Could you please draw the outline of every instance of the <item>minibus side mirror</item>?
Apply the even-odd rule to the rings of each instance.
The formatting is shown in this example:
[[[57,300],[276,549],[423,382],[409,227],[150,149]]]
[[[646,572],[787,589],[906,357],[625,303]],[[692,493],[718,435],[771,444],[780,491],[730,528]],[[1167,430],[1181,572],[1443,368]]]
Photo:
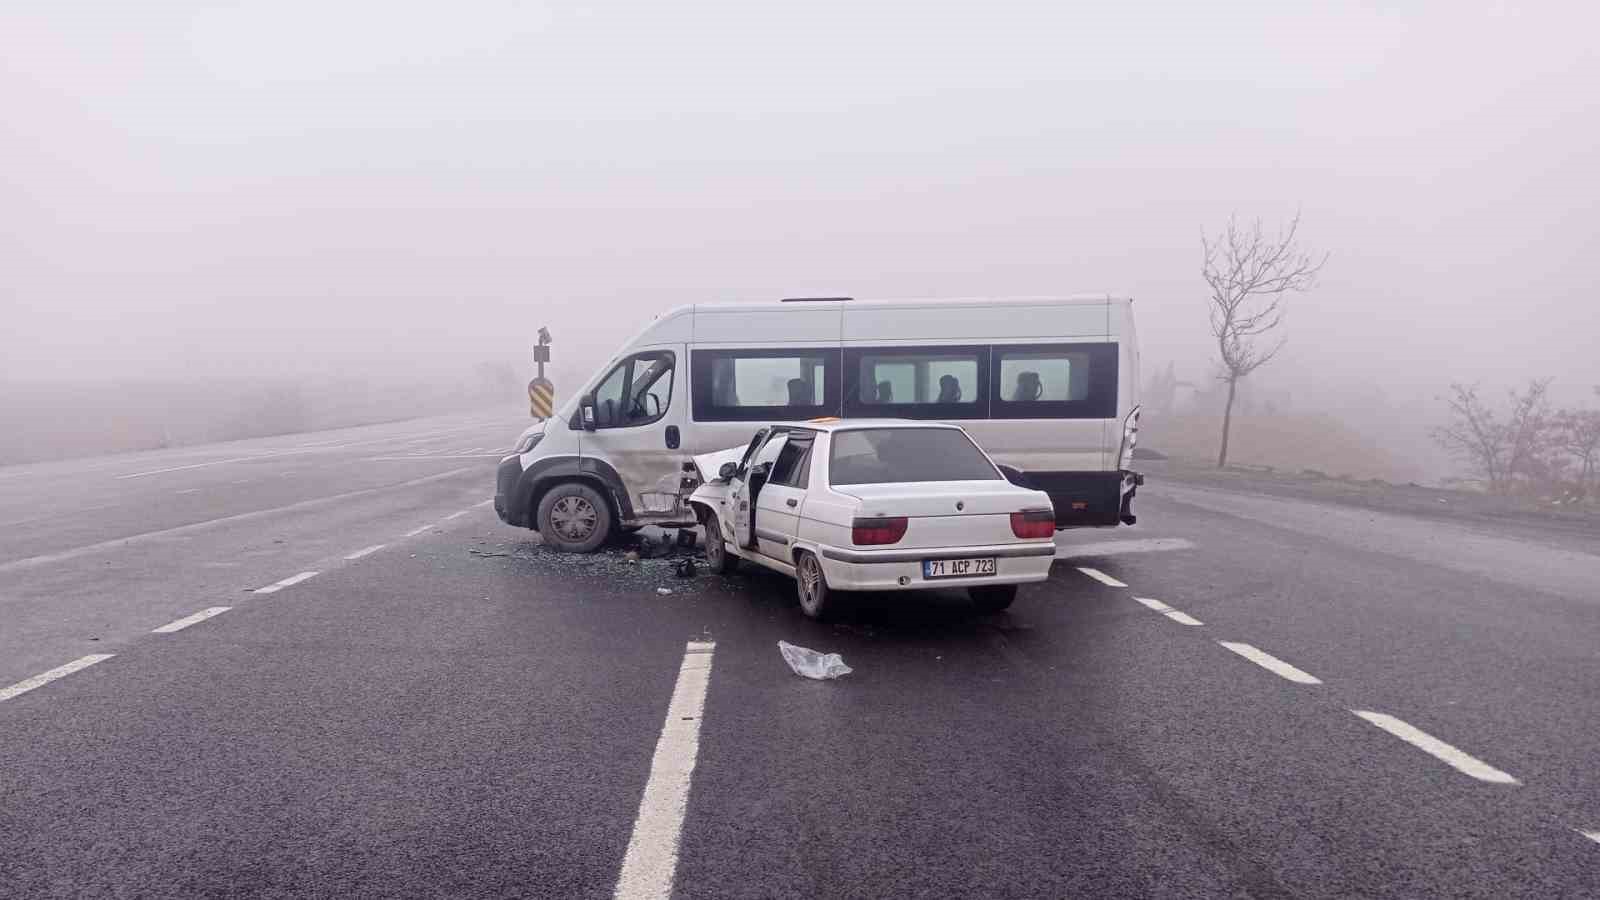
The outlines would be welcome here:
[[[595,431],[597,427],[597,420],[596,401],[592,394],[583,397],[580,402],[580,417],[583,430],[588,431]]]

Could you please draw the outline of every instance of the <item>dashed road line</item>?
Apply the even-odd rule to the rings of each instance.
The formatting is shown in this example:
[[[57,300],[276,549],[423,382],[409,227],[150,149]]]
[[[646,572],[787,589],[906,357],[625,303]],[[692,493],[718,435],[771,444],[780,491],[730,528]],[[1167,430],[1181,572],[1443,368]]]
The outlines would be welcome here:
[[[267,586],[256,589],[252,593],[259,594],[270,594],[310,579],[319,573],[315,571],[306,571],[286,578]]]
[[[1466,775],[1485,782],[1512,785],[1519,785],[1520,781],[1506,772],[1497,769],[1391,715],[1365,710],[1351,710],[1355,715],[1436,758]]]
[[[1175,609],[1160,601],[1150,598],[1134,597],[1135,601],[1153,610],[1161,613],[1170,619],[1184,625],[1191,626],[1202,626],[1202,622],[1183,612]]]
[[[188,489],[180,490],[176,491],[176,493],[181,495],[185,494],[189,494],[199,492],[202,488],[192,488]]]
[[[1321,680],[1247,643],[1219,641],[1219,644],[1229,650],[1292,682],[1310,685],[1322,684]]]
[[[116,654],[91,654],[79,658],[63,665],[39,674],[0,690],[0,701],[8,700],[112,657]]]
[[[1125,588],[1129,586],[1097,569],[1089,567],[1077,567],[1078,571],[1091,578],[1103,584],[1113,587]]]
[[[1579,834],[1597,843],[1600,843],[1600,830],[1593,830],[1575,829]]]
[[[471,510],[463,510],[456,512],[444,517],[443,521],[448,521],[456,519],[469,514]]]
[[[435,527],[432,523],[419,527],[405,533],[404,537],[408,538],[417,536]]]
[[[387,544],[378,544],[363,548],[344,556],[343,559],[347,560],[355,560],[368,555],[384,548]]]
[[[625,857],[614,893],[618,900],[641,898],[668,898],[672,892],[681,831],[687,808],[691,779],[698,751],[698,736],[711,672],[714,642],[691,641],[687,644]]]
[[[153,629],[152,633],[168,634],[176,632],[230,610],[232,607],[222,606],[209,608]]]

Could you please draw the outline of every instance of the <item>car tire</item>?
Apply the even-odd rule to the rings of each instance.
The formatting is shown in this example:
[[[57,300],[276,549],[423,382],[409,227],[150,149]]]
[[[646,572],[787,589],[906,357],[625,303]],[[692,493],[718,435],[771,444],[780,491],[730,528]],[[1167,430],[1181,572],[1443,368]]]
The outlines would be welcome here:
[[[1016,598],[1018,588],[1015,584],[972,587],[968,589],[969,597],[977,608],[983,613],[997,613],[1005,610],[1010,607]]]
[[[701,518],[705,533],[705,554],[708,571],[717,574],[727,574],[735,570],[738,559],[728,552],[726,542],[722,536],[719,519],[714,512],[705,511]]]
[[[828,585],[819,561],[814,554],[802,551],[797,558],[795,568],[798,600],[802,612],[812,619],[825,620],[834,612],[838,604],[836,593]]]
[[[546,545],[558,551],[573,553],[590,553],[600,547],[611,535],[613,519],[609,504],[599,492],[588,485],[577,482],[566,482],[548,490],[539,503],[535,521]]]

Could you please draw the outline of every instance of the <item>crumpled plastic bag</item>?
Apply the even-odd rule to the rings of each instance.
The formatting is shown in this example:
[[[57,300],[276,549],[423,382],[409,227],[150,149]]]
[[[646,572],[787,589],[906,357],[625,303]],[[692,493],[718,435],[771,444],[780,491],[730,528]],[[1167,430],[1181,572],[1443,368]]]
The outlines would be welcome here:
[[[842,657],[836,653],[825,654],[806,648],[779,641],[778,646],[783,658],[797,675],[813,679],[824,680],[834,679],[854,671],[842,661]]]

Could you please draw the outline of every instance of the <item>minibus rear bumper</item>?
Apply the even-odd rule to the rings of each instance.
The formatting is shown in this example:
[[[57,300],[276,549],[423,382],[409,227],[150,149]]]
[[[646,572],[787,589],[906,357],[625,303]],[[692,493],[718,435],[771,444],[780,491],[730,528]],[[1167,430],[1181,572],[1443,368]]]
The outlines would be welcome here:
[[[1143,484],[1143,474],[1121,469],[1117,471],[1072,472],[1027,471],[1020,473],[1023,485],[1045,492],[1051,497],[1057,529],[1080,527],[1105,527],[1136,523],[1132,502],[1138,486]]]

